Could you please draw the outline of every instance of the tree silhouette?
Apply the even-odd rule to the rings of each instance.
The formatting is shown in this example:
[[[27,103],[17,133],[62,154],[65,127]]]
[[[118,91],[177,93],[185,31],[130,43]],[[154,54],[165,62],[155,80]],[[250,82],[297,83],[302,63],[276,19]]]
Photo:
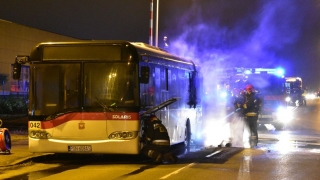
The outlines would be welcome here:
[[[8,80],[8,75],[6,74],[0,73],[0,84],[3,86]]]
[[[0,84],[2,87],[4,93],[4,85],[8,80],[8,75],[6,74],[0,73]]]

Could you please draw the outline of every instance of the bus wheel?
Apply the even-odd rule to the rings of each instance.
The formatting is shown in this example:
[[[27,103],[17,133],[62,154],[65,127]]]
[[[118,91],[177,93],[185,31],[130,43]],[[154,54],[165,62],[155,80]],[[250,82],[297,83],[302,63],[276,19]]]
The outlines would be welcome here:
[[[185,136],[184,145],[186,148],[190,147],[191,137],[191,127],[189,119],[188,119],[186,123],[185,132]]]

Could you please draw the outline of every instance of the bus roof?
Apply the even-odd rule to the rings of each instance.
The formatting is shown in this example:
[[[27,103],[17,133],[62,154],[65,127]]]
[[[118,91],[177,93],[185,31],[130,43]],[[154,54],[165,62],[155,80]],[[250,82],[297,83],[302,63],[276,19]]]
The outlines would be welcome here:
[[[174,61],[186,64],[193,65],[195,64],[190,60],[185,59],[174,55],[169,53],[166,51],[160,48],[153,46],[140,42],[131,42],[123,40],[78,40],[76,41],[54,42],[42,42],[40,43],[32,50],[30,60],[32,61],[36,59],[40,58],[39,49],[41,49],[41,47],[56,46],[61,46],[68,45],[75,46],[94,45],[109,45],[107,44],[116,45],[120,45],[123,47],[130,46],[131,48],[129,49],[135,49],[136,53],[142,56],[159,58],[161,59],[165,59],[170,61]]]

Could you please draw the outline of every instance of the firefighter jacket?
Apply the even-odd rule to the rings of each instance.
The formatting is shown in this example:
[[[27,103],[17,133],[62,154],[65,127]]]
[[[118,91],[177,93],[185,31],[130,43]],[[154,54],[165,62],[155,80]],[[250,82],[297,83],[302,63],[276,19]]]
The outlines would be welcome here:
[[[243,106],[244,111],[244,115],[247,116],[258,116],[260,110],[261,104],[261,99],[253,92],[251,93],[246,93],[245,96],[245,102]]]
[[[148,143],[156,145],[162,145],[169,146],[170,144],[170,140],[166,127],[162,124],[160,120],[153,120],[148,126],[146,133],[146,139]]]
[[[245,99],[244,95],[240,94],[239,95],[233,96],[232,105],[233,103],[235,113],[238,115],[242,116],[243,114],[243,104],[245,103]]]
[[[233,97],[232,102],[233,105],[236,111],[238,108],[243,108],[243,104],[245,103],[245,99],[244,95],[237,95]]]

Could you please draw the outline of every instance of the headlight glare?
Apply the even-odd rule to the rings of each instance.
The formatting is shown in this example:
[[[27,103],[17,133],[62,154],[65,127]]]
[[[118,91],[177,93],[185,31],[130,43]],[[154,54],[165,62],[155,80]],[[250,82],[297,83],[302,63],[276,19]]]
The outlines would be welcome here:
[[[291,98],[290,97],[286,97],[285,101],[288,102],[292,101],[291,100]]]
[[[291,122],[289,121],[293,120],[293,112],[290,110],[284,107],[279,107],[277,110],[277,119],[284,123]]]

